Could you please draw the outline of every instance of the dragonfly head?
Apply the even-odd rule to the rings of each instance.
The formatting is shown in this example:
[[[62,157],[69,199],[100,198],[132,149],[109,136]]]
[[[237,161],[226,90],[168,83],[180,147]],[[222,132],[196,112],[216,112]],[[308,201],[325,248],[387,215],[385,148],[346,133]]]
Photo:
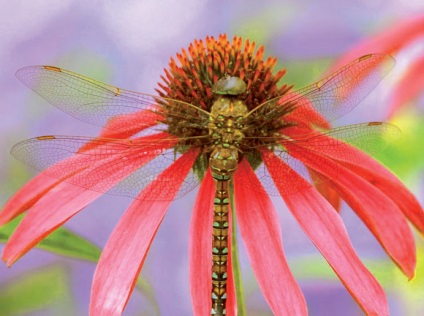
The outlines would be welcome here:
[[[212,88],[212,92],[215,94],[224,95],[238,95],[242,94],[247,91],[246,90],[247,87],[245,82],[240,78],[227,75],[227,76],[224,77],[220,79],[214,84]]]

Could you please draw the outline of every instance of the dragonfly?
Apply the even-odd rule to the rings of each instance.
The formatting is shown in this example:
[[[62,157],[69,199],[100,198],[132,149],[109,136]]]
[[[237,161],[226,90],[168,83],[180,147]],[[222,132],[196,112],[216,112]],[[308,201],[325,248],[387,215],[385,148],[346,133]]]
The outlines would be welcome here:
[[[17,159],[47,175],[87,189],[99,192],[126,196],[137,199],[141,190],[154,180],[156,185],[154,194],[142,195],[143,199],[163,200],[180,198],[195,188],[209,169],[214,180],[215,190],[213,209],[212,248],[212,315],[226,315],[229,212],[231,182],[241,160],[247,159],[270,194],[294,194],[303,188],[289,188],[281,193],[275,190],[260,153],[261,149],[272,151],[298,172],[307,176],[308,170],[285,149],[285,144],[308,143],[311,148],[318,151],[324,148],[337,150],[339,144],[353,144],[372,152],[380,150],[384,142],[375,141],[393,138],[398,132],[396,126],[381,122],[370,122],[331,128],[318,127],[298,137],[287,136],[284,131],[300,122],[311,121],[311,111],[301,111],[313,105],[313,111],[327,123],[331,122],[353,110],[376,86],[393,67],[395,62],[391,56],[382,54],[368,54],[353,61],[337,71],[302,89],[285,92],[249,110],[244,99],[249,92],[246,84],[241,78],[228,75],[221,78],[212,85],[213,101],[206,108],[180,100],[122,89],[55,66],[28,66],[17,71],[16,77],[51,104],[78,119],[104,128],[99,137],[50,135],[37,137],[17,143],[10,152]],[[168,194],[173,180],[158,177],[162,171],[172,165],[185,163],[180,157],[193,148],[197,150],[197,158],[189,173],[183,180],[181,187],[176,195]],[[325,181],[329,180],[315,176],[310,181]]]

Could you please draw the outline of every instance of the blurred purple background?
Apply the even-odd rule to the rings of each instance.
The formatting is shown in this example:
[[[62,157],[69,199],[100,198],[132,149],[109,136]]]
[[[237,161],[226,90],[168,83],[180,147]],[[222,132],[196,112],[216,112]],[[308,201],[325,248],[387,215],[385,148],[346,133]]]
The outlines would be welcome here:
[[[100,129],[74,119],[51,106],[20,83],[14,76],[16,70],[26,65],[39,64],[56,65],[127,89],[152,93],[170,58],[195,39],[226,32],[230,38],[235,34],[254,40],[265,47],[266,54],[279,57],[279,66],[288,68],[287,80],[293,79],[296,84],[307,84],[318,78],[331,62],[360,41],[400,20],[424,11],[424,3],[420,1],[399,1],[367,0],[345,1],[224,1],[220,0],[146,1],[35,1],[28,2],[0,1],[0,88],[1,92],[0,139],[1,158],[0,167],[0,204],[4,202],[35,173],[9,155],[10,148],[22,139],[51,134],[66,135],[96,135]],[[161,315],[191,315],[188,279],[188,235],[191,211],[196,192],[192,192],[172,205],[153,243],[141,275],[152,284]],[[54,263],[66,266],[70,276],[71,302],[74,310],[69,310],[69,315],[87,315],[91,280],[96,265],[63,258],[38,250],[33,250],[9,269],[0,264],[0,287],[26,272]],[[303,276],[309,271],[294,270],[305,294],[311,315],[361,315],[361,311],[339,281],[333,277],[316,279]],[[105,195],[71,220],[66,226],[102,247],[119,218],[132,200]],[[280,213],[286,254],[293,267],[299,262],[323,265],[323,261],[288,213],[280,199],[273,198]],[[368,261],[377,260],[388,261],[380,247],[352,212],[344,206],[342,212],[353,243],[361,257]],[[271,315],[254,278],[242,245],[240,252],[249,315]],[[402,293],[409,285],[403,279],[398,287],[386,287],[392,315],[408,315],[412,309]],[[153,309],[138,291],[134,291],[124,315],[153,315]],[[383,113],[370,113],[360,106],[346,121],[382,120]],[[56,309],[47,306],[44,310],[29,313],[28,315],[56,315]],[[380,100],[385,96],[381,88],[370,97]],[[422,301],[415,310],[424,313]],[[423,269],[416,274],[424,274]]]

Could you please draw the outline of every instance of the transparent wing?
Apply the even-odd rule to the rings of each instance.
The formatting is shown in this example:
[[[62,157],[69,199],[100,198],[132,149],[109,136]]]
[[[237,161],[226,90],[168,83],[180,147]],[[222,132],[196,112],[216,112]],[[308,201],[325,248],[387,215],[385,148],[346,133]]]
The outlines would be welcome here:
[[[289,106],[294,110],[299,107],[312,104],[317,112],[330,122],[346,114],[352,110],[377,86],[384,76],[388,74],[395,65],[395,61],[390,55],[380,54],[370,54],[360,57],[321,80],[304,88],[270,100],[261,105],[249,113],[253,113],[277,102],[282,106],[292,105]]]
[[[358,124],[350,125],[323,131],[316,131],[289,139],[281,139],[281,147],[274,149],[274,153],[294,170],[311,182],[317,183],[330,180],[317,174],[311,175],[307,167],[299,160],[290,155],[294,149],[287,150],[286,145],[295,144],[316,152],[320,155],[324,155],[328,154],[341,160],[345,160],[360,164],[361,162],[361,155],[351,156],[350,152],[346,150],[346,145],[351,145],[371,155],[381,151],[400,136],[401,132],[396,126],[388,123],[376,122]],[[263,163],[254,171],[264,186],[271,195],[280,195],[280,193],[273,184],[272,179]],[[284,194],[294,194],[303,188],[293,187],[294,186],[285,188]],[[280,177],[287,177],[288,175],[282,170],[276,170]],[[300,155],[303,153],[301,148],[296,151]],[[270,163],[274,169],[279,167]],[[339,172],[331,172],[327,172],[336,174]]]
[[[144,140],[115,139],[69,136],[43,136],[23,141],[17,144],[12,149],[11,154],[19,160],[47,175],[93,191],[137,198],[140,191],[156,178],[162,171],[172,164],[178,164],[178,158],[182,155],[171,148],[174,139],[156,139],[152,143],[148,138]],[[165,200],[169,198],[168,190],[177,179],[172,177],[165,181],[158,183],[158,195],[150,197],[155,200]],[[176,198],[183,196],[197,186],[198,181],[196,176],[191,172],[184,180],[183,184]]]
[[[178,100],[174,100],[132,91],[126,90],[106,84],[91,78],[60,68],[52,66],[29,66],[21,69],[16,72],[17,78],[51,104],[74,117],[80,120],[99,126],[105,126],[112,117],[120,115],[135,113],[139,113],[141,122],[146,115],[146,121],[150,121],[151,113],[158,111],[158,104],[165,104],[169,107],[174,107],[173,115],[178,118],[178,113],[185,113],[180,115],[182,117],[188,113],[184,110],[188,108],[195,111],[197,115],[192,118],[197,121],[201,116],[208,116],[210,114],[195,106]]]

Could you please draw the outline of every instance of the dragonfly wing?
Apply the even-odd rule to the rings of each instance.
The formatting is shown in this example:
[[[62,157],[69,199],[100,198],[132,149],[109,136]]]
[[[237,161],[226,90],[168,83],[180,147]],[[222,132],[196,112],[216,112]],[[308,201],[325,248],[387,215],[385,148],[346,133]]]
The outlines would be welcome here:
[[[342,145],[349,144],[371,155],[375,154],[381,151],[391,144],[396,139],[401,135],[400,129],[396,126],[392,124],[383,122],[369,122],[367,123],[353,124],[322,131],[315,131],[308,134],[301,138],[294,140],[295,143],[309,147],[316,151],[321,153],[328,152],[335,150],[340,157],[344,155],[349,155],[344,149]],[[360,163],[360,161],[355,162]]]
[[[44,136],[23,141],[13,147],[11,153],[17,159],[47,175],[93,191],[137,198],[141,190],[154,180],[161,172],[172,164],[181,163],[176,160],[182,155],[171,148],[175,139],[164,138],[151,141],[146,136],[146,140],[134,139],[114,139],[68,136]],[[171,196],[167,193],[176,179],[171,177],[168,181],[162,180],[158,185],[157,195],[150,197],[155,200],[166,200]],[[198,182],[194,174],[190,173],[188,177],[184,179],[183,184],[176,198],[183,196],[194,188]]]
[[[316,173],[311,174],[309,170],[300,160],[295,158],[290,155],[290,150],[285,150],[285,145],[291,143],[297,145],[298,156],[302,154],[302,147],[306,147],[309,151],[314,151],[319,155],[325,155],[341,161],[347,161],[357,164],[361,163],[363,156],[359,155],[352,156],[350,151],[346,150],[346,145],[351,145],[369,154],[375,154],[381,151],[389,145],[394,140],[400,136],[400,130],[394,125],[388,123],[376,122],[371,122],[367,123],[354,124],[322,131],[315,131],[289,140],[284,138],[281,142],[282,148],[274,149],[275,154],[295,171],[306,179],[311,183],[318,183],[331,180]],[[305,187],[288,187],[284,189],[282,193],[276,189],[270,176],[264,164],[261,164],[255,171],[264,186],[271,195],[286,195],[295,193]],[[283,170],[275,172],[281,177],[288,176]],[[269,164],[272,168],[279,168],[270,161]],[[338,174],[333,170],[327,174]]]
[[[139,113],[141,122],[144,115],[147,122],[151,120],[151,112],[157,112],[159,108],[158,105],[163,104],[174,108],[173,112],[175,117],[188,107],[198,110],[200,115],[202,110],[193,105],[184,102],[127,90],[103,83],[94,79],[60,68],[52,66],[29,66],[21,69],[16,72],[17,78],[51,104],[74,117],[83,121],[100,126],[105,126],[112,117],[126,114]],[[180,116],[187,115],[186,112]]]
[[[370,54],[361,57],[341,68],[337,71],[317,82],[308,86],[268,101],[257,108],[265,107],[270,104],[277,102],[282,106],[290,104],[293,110],[292,115],[296,115],[295,109],[299,107],[313,105],[314,109],[325,118],[329,122],[336,120],[354,109],[379,83],[391,70],[395,64],[395,60],[390,55],[382,54]]]

